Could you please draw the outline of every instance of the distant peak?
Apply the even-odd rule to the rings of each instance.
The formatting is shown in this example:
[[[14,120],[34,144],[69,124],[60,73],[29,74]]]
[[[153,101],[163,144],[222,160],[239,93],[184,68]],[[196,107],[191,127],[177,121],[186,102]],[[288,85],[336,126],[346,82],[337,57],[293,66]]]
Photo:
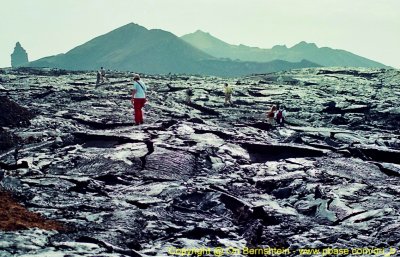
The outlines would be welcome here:
[[[142,27],[142,26],[136,23],[132,22],[129,23],[124,26],[135,26]]]
[[[132,22],[130,23],[129,23],[118,28],[117,29],[117,30],[124,29],[128,29],[133,30],[131,29],[138,30],[146,30],[148,29],[138,24]]]
[[[308,43],[304,41],[302,41],[292,47],[292,49],[309,49],[318,48],[316,44],[314,43]]]
[[[303,46],[311,44],[313,43],[307,43],[306,41],[302,41],[297,44],[295,44],[299,46]]]
[[[199,40],[216,40],[217,38],[210,34],[211,33],[205,32],[199,29],[192,33],[187,34],[181,37],[184,38],[193,38]]]
[[[206,35],[210,36],[210,33],[206,32],[203,31],[199,29],[200,30],[196,30],[193,34],[198,35]]]

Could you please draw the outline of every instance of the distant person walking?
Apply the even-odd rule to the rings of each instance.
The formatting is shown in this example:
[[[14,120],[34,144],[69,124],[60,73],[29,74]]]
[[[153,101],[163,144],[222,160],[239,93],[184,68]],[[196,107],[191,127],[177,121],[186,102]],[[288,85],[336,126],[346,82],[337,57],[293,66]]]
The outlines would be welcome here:
[[[97,87],[100,83],[101,77],[101,72],[99,71],[97,71],[96,84]]]
[[[191,103],[191,98],[193,95],[193,93],[192,84],[189,83],[188,85],[190,86],[186,89],[186,103],[189,104]]]
[[[101,83],[104,83],[105,78],[107,80],[106,76],[106,72],[104,68],[102,66],[100,70],[101,76]]]
[[[132,96],[131,101],[134,108],[134,117],[135,123],[136,125],[143,124],[143,116],[142,109],[144,106],[146,102],[146,92],[147,88],[144,82],[140,80],[140,76],[138,74],[134,74],[133,81],[133,85]]]
[[[224,83],[225,89],[225,101],[224,105],[227,105],[229,103],[231,106],[232,104],[231,98],[233,90],[232,89],[227,83]]]

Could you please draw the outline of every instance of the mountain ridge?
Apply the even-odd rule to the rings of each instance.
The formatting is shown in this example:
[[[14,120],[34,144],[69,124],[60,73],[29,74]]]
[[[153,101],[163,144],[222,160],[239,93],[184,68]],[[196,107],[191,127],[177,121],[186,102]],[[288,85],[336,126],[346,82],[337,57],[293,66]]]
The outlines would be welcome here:
[[[42,67],[59,68],[73,70],[95,70],[102,66],[108,69],[127,70],[139,72],[157,74],[180,73],[206,75],[229,76],[238,76],[259,73],[273,72],[275,71],[309,67],[319,67],[320,65],[307,61],[292,62],[277,60],[263,63],[244,61],[237,61],[226,58],[223,59],[215,57],[193,46],[170,32],[159,29],[153,29],[149,30],[135,23],[130,23],[104,34],[96,37],[82,44],[75,47],[63,54],[45,57],[29,63],[27,66],[34,67]]]
[[[182,39],[197,48],[213,56],[220,58],[229,58],[235,60],[265,62],[278,59],[293,62],[297,62],[303,59],[309,60],[311,62],[319,64],[323,66],[342,66],[365,67],[371,67],[386,68],[390,67],[383,64],[349,52],[349,51],[327,47],[319,47],[314,43],[307,43],[306,41],[302,41],[289,48],[285,45],[277,45],[269,49],[247,46],[242,44],[238,45],[233,45],[225,42],[207,32],[196,30],[198,31],[181,36]]]

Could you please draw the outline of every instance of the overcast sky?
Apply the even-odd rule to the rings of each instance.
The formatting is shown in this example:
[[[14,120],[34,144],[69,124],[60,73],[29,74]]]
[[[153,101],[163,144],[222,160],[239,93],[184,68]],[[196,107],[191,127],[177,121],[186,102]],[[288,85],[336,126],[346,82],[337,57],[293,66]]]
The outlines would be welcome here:
[[[0,45],[0,67],[10,66],[10,56],[17,41],[27,50],[30,61],[46,56],[63,53],[93,38],[131,22],[141,25],[149,29],[157,28],[169,31],[178,36],[193,32],[199,29],[209,33],[228,43],[270,48],[277,44],[290,47],[301,41],[314,42],[320,47],[325,46],[337,49],[343,49],[396,68],[400,68],[400,0],[197,0],[32,0],[1,0]]]

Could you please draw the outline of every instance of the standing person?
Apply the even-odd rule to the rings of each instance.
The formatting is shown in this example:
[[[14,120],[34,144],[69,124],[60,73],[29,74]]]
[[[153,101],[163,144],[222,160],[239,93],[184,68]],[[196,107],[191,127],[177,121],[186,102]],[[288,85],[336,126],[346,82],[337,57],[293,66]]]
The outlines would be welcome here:
[[[106,72],[104,68],[102,66],[100,70],[101,76],[101,82],[104,83],[105,76]]]
[[[97,71],[96,85],[97,87],[100,83],[101,77],[101,72],[99,71]]]
[[[191,102],[191,98],[193,95],[193,91],[192,86],[190,83],[188,84],[189,86],[186,90],[186,103],[190,104]]]
[[[276,111],[277,111],[277,109],[276,105],[272,105],[270,110],[267,113],[267,120],[269,124],[273,125],[275,124],[274,120]]]
[[[146,92],[147,88],[144,82],[140,80],[140,76],[138,74],[134,74],[133,80],[133,85],[132,96],[131,101],[134,108],[134,115],[135,123],[136,125],[143,124],[143,116],[142,109],[144,106],[146,102]]]
[[[228,101],[230,105],[232,105],[231,96],[233,91],[231,87],[226,83],[224,83],[225,89],[225,101],[224,105],[227,105]]]

